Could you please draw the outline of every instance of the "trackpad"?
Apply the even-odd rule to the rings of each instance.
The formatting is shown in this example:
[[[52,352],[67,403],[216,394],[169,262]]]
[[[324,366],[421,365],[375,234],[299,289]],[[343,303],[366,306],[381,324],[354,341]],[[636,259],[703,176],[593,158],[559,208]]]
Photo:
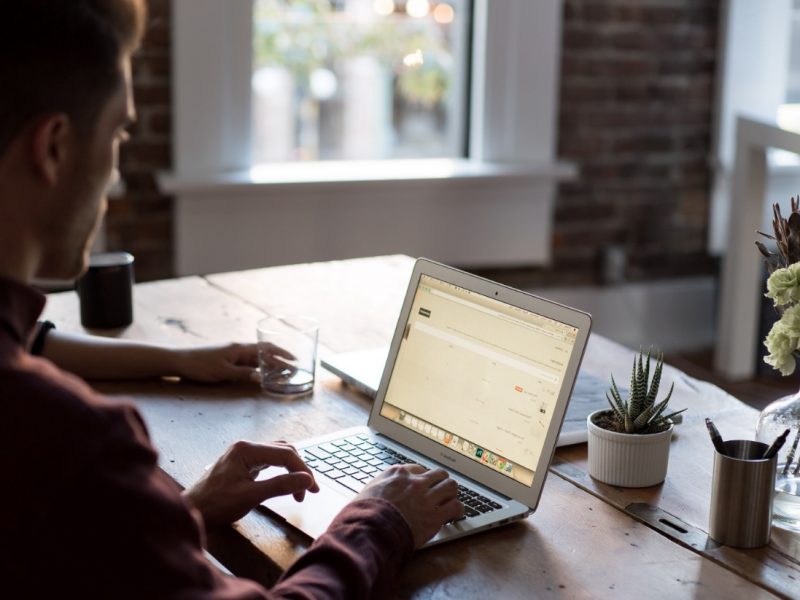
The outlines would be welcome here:
[[[320,492],[314,493],[306,492],[303,502],[297,502],[292,495],[280,496],[266,500],[262,505],[281,516],[291,525],[315,539],[321,536],[326,530],[334,518],[351,499],[320,482]]]

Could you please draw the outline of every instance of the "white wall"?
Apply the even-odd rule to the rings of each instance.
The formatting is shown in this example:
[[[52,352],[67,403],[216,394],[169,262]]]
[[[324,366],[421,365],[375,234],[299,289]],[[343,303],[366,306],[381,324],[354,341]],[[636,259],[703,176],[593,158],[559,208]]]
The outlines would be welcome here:
[[[628,347],[646,349],[651,346],[665,352],[686,351],[710,348],[714,342],[716,281],[710,277],[700,277],[645,283],[633,283],[604,287],[552,288],[537,289],[532,291],[549,299],[584,310],[592,314],[593,331],[601,334]]]
[[[722,2],[718,69],[717,107],[713,150],[711,159],[714,176],[711,204],[709,246],[711,253],[720,254],[724,251],[728,233],[733,164],[735,159],[735,130],[737,117],[743,115],[767,122],[775,122],[779,105],[785,102],[789,68],[791,30],[792,0],[726,0]]]

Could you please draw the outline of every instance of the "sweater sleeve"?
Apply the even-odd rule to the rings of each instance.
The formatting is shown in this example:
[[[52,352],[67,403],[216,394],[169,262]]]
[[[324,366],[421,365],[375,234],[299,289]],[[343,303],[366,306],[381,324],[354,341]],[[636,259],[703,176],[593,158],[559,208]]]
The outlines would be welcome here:
[[[400,568],[413,551],[413,537],[409,526],[397,509],[385,499],[371,498],[352,502],[337,516],[324,535],[319,538],[306,553],[290,567],[272,591],[278,597],[326,599],[384,598],[389,586],[394,581]]]

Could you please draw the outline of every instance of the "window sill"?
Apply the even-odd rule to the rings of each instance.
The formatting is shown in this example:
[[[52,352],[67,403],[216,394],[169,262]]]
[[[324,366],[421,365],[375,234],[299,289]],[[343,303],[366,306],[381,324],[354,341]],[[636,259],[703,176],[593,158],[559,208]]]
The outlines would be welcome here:
[[[461,159],[417,159],[413,160],[338,161],[279,163],[257,166],[245,171],[204,174],[161,173],[158,178],[159,189],[166,194],[207,195],[261,193],[264,187],[289,187],[295,189],[338,186],[359,187],[380,184],[417,183],[446,185],[498,180],[530,180],[554,182],[575,179],[579,171],[574,163],[564,162],[537,165],[533,164],[490,163]]]

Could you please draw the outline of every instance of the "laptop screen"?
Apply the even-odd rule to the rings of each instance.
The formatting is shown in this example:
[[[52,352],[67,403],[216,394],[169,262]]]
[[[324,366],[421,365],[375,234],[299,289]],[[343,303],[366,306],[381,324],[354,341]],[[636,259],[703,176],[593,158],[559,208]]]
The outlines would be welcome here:
[[[382,416],[433,440],[521,483],[531,485],[578,333],[575,327],[433,278],[424,274],[420,279],[380,412]]]

